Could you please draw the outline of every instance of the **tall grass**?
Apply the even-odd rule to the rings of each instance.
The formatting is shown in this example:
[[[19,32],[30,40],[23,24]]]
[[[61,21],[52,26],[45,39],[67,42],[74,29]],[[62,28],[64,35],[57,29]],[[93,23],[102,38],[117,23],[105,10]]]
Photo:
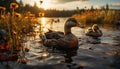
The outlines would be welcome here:
[[[94,23],[100,24],[105,25],[103,24],[111,25],[115,25],[117,21],[120,21],[120,10],[106,10],[108,11],[104,10],[93,10],[95,11],[86,10],[85,12],[78,14],[74,14],[72,17],[76,18],[79,22],[85,25],[90,25]]]

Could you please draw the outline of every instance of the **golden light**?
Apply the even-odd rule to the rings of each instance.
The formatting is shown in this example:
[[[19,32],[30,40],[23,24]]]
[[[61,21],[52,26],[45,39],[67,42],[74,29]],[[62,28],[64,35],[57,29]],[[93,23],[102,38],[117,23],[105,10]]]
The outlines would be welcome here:
[[[36,0],[37,6],[41,8],[44,8],[45,10],[51,7],[51,0]]]
[[[41,25],[41,31],[44,31],[41,33],[44,33],[48,31],[49,25],[47,22],[49,21],[44,17],[42,17],[38,19],[41,21],[39,21]]]
[[[43,31],[46,32],[47,30],[46,24],[46,20],[43,16],[41,19],[41,22],[43,27]]]
[[[46,24],[46,20],[43,16],[41,19],[41,22],[44,27]]]
[[[42,52],[42,57],[44,58],[49,56],[50,54],[48,52],[44,52],[43,54]]]

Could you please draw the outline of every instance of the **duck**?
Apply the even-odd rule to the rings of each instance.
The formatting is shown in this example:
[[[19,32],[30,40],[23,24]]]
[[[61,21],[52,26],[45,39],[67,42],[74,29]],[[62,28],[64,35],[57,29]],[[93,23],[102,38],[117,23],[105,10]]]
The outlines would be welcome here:
[[[69,50],[78,49],[78,38],[71,32],[71,28],[74,27],[79,27],[83,28],[83,26],[79,24],[75,18],[68,18],[65,23],[64,26],[64,32],[63,33],[61,32],[51,32],[54,33],[50,35],[57,35],[55,36],[60,37],[58,38],[54,37],[50,38],[49,39],[47,35],[44,36],[47,36],[46,39],[43,39],[43,45],[48,47],[52,47],[51,46],[59,50],[64,50],[65,51]]]
[[[120,30],[120,21],[118,21],[114,24],[116,25],[116,29],[119,30]]]
[[[99,28],[97,24],[95,24],[91,27],[87,27],[89,28],[85,31],[85,33],[87,37],[87,41],[93,44],[96,44],[101,43],[99,36],[100,38],[103,34],[101,30]]]
[[[100,37],[103,35],[102,31],[100,30],[97,24],[95,24],[91,27],[90,27],[87,29],[85,34],[88,36],[95,37],[95,38]]]

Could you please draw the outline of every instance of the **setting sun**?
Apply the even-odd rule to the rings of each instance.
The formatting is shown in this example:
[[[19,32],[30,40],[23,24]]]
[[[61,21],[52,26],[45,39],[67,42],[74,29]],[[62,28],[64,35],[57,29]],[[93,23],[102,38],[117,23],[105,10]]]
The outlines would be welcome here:
[[[40,4],[40,0],[36,0],[37,6],[41,8],[44,8],[45,10],[51,7],[51,3],[49,2],[52,0],[44,0],[42,4]]]

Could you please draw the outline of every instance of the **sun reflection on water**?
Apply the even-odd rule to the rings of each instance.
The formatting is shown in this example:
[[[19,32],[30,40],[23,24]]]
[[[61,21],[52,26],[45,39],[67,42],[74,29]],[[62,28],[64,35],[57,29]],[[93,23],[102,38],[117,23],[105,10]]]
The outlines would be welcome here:
[[[43,29],[40,29],[44,32],[43,33],[47,32],[50,26],[49,27],[49,23],[47,23],[48,21],[49,20],[44,17],[42,17],[41,19],[40,17],[41,28]]]

